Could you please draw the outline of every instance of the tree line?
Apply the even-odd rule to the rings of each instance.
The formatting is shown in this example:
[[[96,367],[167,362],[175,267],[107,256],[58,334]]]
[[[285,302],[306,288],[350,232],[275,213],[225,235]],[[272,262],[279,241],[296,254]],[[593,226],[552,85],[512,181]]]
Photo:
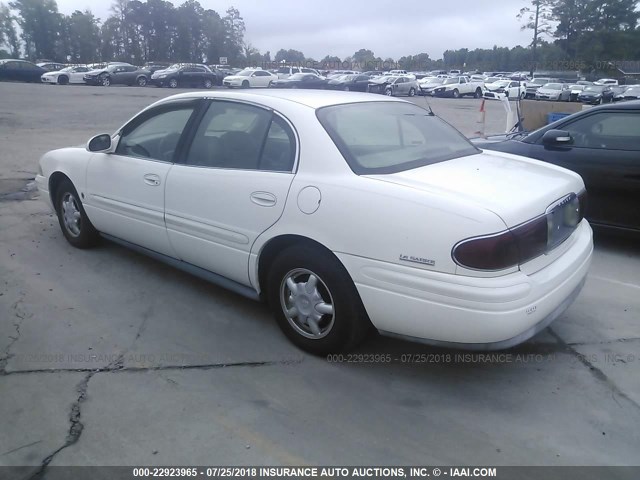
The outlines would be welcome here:
[[[245,24],[240,12],[231,6],[223,16],[211,9],[204,9],[197,0],[188,0],[177,7],[167,0],[117,0],[112,4],[109,17],[103,21],[95,17],[90,10],[81,11],[77,10],[70,15],[59,13],[56,0],[15,0],[5,4],[0,2],[0,55],[16,58],[45,59],[62,62],[83,63],[116,60],[141,64],[147,61],[218,62],[219,57],[226,56],[231,64],[258,51],[244,43]]]
[[[103,21],[95,17],[91,11],[75,11],[70,15],[60,14],[55,0],[14,0],[6,4],[0,2],[0,57],[47,59],[64,62],[87,63],[98,61],[118,60],[141,64],[147,61],[170,61],[218,63],[220,57],[227,57],[229,64],[235,66],[253,66],[285,62],[324,68],[375,70],[402,68],[409,70],[426,70],[458,68],[486,71],[559,70],[605,71],[608,64],[617,65],[624,60],[640,60],[639,0],[530,0],[517,15],[521,28],[532,31],[532,43],[526,46],[447,50],[440,59],[431,59],[427,53],[383,59],[364,47],[345,58],[329,55],[317,60],[296,49],[280,49],[272,59],[270,52],[262,53],[244,39],[246,27],[240,12],[232,6],[222,15],[211,9],[204,9],[197,0],[187,0],[179,6],[164,0],[117,0],[112,4],[109,17]]]

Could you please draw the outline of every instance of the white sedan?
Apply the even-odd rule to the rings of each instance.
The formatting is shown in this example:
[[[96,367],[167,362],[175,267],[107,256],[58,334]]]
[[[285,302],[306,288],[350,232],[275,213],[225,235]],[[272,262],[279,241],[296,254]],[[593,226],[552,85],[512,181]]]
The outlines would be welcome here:
[[[70,84],[84,84],[84,74],[90,70],[87,66],[70,66],[58,71],[48,72],[41,76],[41,82],[46,83],[63,85]]]
[[[36,182],[43,196],[56,211],[64,237],[76,248],[92,247],[102,236],[180,268],[250,298],[267,300],[283,332],[300,348],[320,355],[354,348],[373,327],[383,333],[427,343],[473,349],[502,349],[521,343],[544,328],[570,306],[582,288],[592,256],[592,230],[583,216],[585,186],[580,176],[563,168],[510,154],[480,151],[450,125],[412,102],[362,93],[273,89],[262,93],[199,92],[172,96],[152,104],[112,134],[96,135],[85,146],[50,151],[41,158]]]
[[[278,75],[272,73],[266,70],[258,69],[245,69],[234,75],[228,76],[223,79],[223,85],[229,88],[271,87],[272,83],[278,80]]]
[[[510,99],[524,98],[526,94],[526,85],[520,81],[506,80],[499,80],[491,83],[485,84],[485,90],[483,93],[483,98],[488,99],[498,99],[507,95]]]

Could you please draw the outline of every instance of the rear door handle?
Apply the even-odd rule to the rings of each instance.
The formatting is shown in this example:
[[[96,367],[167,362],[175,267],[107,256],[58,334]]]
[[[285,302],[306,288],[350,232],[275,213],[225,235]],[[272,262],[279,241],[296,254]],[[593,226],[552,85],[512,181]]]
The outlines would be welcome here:
[[[152,186],[159,186],[161,182],[160,178],[158,175],[154,174],[146,174],[143,176],[145,184]]]
[[[253,192],[250,196],[251,201],[256,204],[260,206],[269,207],[276,205],[277,201],[276,196],[271,193],[267,192]]]

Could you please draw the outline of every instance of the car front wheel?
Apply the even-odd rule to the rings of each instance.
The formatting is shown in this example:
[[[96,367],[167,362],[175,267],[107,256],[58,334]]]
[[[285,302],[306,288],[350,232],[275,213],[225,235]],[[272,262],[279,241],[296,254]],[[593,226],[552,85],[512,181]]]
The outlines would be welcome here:
[[[94,246],[97,242],[99,238],[98,232],[92,225],[85,212],[76,190],[70,180],[63,180],[56,190],[55,208],[63,234],[69,243],[77,248],[88,248]]]
[[[345,268],[330,252],[306,245],[297,245],[282,251],[275,259],[268,274],[268,299],[278,324],[288,338],[301,349],[313,354],[320,355],[350,350],[359,344],[370,330],[371,325],[354,284]]]
[[[111,83],[110,78],[109,76],[103,76],[101,80],[101,85],[106,87],[110,86]]]
[[[169,81],[168,84],[170,88],[176,88],[178,87],[178,83],[177,79],[174,78]]]
[[[137,79],[137,85],[141,87],[143,87],[147,85],[147,81],[146,77],[142,76]]]

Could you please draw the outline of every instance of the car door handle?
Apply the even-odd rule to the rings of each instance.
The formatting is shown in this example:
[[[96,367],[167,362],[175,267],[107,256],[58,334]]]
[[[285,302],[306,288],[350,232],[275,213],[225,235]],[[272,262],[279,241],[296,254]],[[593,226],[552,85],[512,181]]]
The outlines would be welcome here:
[[[276,205],[277,201],[276,196],[268,192],[253,192],[250,196],[250,200],[254,203],[260,206],[269,207]]]
[[[144,178],[144,182],[148,185],[153,186],[159,186],[161,182],[160,178],[158,175],[154,174],[145,174],[143,178]]]

